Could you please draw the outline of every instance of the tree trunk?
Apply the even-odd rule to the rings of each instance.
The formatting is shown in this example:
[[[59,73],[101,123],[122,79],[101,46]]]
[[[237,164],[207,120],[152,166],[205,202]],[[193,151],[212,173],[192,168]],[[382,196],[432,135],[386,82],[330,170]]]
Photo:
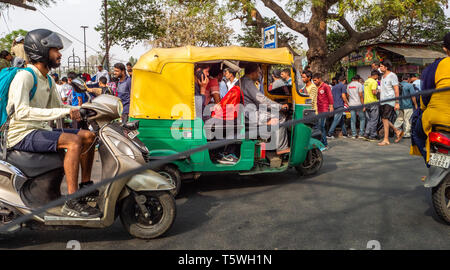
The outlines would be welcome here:
[[[308,24],[308,34],[309,32],[308,43],[309,49],[307,53],[308,62],[310,66],[313,73],[321,73],[324,79],[328,79],[328,75],[327,56],[328,52],[326,38],[327,40],[327,13],[328,7],[325,5],[316,6],[316,5],[312,7],[312,16],[310,21]]]

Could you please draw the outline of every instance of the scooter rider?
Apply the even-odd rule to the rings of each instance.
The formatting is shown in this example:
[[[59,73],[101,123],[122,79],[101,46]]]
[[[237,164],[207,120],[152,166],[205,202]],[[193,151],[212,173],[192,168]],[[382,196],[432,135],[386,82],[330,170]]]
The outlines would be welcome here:
[[[95,134],[85,130],[66,129],[62,130],[53,129],[48,125],[48,121],[62,118],[69,114],[73,121],[81,121],[79,108],[63,105],[57,92],[56,85],[52,78],[51,89],[47,77],[50,69],[60,67],[62,54],[58,51],[63,49],[63,42],[59,35],[46,29],[37,29],[28,33],[25,38],[25,51],[31,61],[29,66],[34,72],[38,81],[36,94],[31,101],[29,97],[30,90],[33,86],[34,79],[31,73],[24,71],[19,71],[10,85],[9,97],[7,107],[8,116],[13,112],[9,125],[7,140],[8,149],[20,151],[40,153],[55,152],[62,150],[67,150],[64,159],[64,168],[69,194],[75,193],[78,189],[78,173],[80,164],[82,169],[82,180],[81,187],[91,184],[90,178],[93,162],[95,148],[93,144],[95,140]],[[91,201],[98,193],[88,195],[84,198],[66,201],[62,209],[62,214],[73,217],[88,218],[95,218],[101,216],[101,211],[88,205],[86,201]]]

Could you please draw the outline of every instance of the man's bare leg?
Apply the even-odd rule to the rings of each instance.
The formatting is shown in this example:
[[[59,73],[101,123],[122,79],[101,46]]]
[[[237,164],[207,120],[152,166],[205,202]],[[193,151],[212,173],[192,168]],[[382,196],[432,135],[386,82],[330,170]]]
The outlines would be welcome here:
[[[384,130],[384,137],[383,141],[378,144],[378,145],[382,146],[390,144],[389,141],[389,119],[382,119],[383,126]]]
[[[68,194],[74,194],[78,189],[78,174],[80,161],[80,157],[82,148],[82,141],[80,137],[74,134],[64,133],[59,137],[57,148],[58,150],[63,149],[67,149],[67,153],[65,154],[64,163],[64,169],[66,177],[67,184],[68,190]]]
[[[393,124],[389,121],[388,120],[389,127],[393,129],[394,133],[397,135],[401,133],[402,132],[393,125],[395,124]]]
[[[80,159],[81,168],[82,172],[82,177],[81,181],[82,183],[86,183],[90,181],[91,179],[91,175],[93,164],[95,151],[95,147],[93,144],[95,140],[95,134],[91,132],[84,130],[80,130],[80,132],[76,135],[81,138],[82,144],[82,149]]]

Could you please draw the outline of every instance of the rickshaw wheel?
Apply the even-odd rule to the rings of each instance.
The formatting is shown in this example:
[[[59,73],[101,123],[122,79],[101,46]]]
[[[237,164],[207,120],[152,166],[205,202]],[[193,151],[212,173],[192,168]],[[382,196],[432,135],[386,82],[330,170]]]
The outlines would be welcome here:
[[[176,186],[176,188],[175,189],[171,191],[172,195],[175,197],[179,194],[181,187],[181,175],[179,171],[175,166],[167,165],[157,172],[162,176],[163,176],[168,179],[168,181],[172,184]]]
[[[304,162],[296,167],[296,169],[301,175],[308,176],[317,174],[317,173],[321,168],[323,164],[323,157],[322,153],[319,148],[315,148],[308,151],[307,156]]]

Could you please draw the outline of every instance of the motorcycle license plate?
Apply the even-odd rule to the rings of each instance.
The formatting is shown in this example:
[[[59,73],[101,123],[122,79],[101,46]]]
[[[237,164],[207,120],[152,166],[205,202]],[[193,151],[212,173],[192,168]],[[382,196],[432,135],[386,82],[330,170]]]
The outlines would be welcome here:
[[[127,134],[130,139],[134,139],[138,134],[139,136],[139,131],[135,130],[131,131],[129,131],[128,134]]]
[[[440,167],[446,169],[448,169],[450,166],[450,156],[442,154],[437,153],[433,153],[430,155],[430,159],[429,163],[431,166]]]

